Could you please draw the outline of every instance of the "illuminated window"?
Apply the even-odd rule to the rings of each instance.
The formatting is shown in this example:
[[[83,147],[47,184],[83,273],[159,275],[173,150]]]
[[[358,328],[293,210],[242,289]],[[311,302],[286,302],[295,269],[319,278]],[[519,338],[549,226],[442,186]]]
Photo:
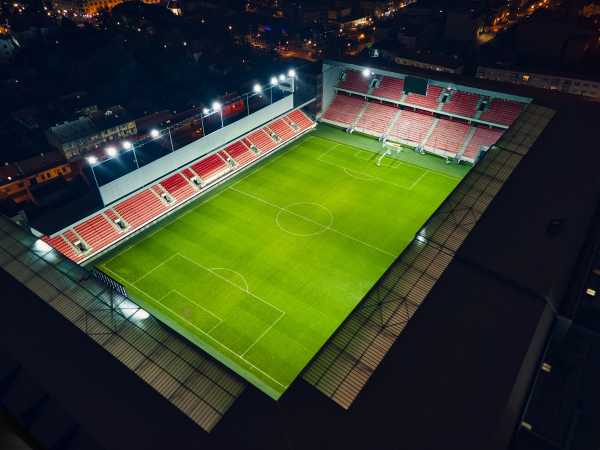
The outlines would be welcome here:
[[[529,76],[527,75],[523,75],[522,77],[522,81],[526,81],[525,82],[529,81]]]

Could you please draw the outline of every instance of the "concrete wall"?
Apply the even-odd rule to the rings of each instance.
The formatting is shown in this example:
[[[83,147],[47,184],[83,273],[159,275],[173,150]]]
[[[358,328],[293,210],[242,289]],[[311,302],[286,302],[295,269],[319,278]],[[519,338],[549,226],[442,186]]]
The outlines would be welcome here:
[[[339,77],[342,71],[342,67],[331,66],[327,64],[323,64],[323,90],[322,113],[325,112],[333,100],[335,96],[335,92],[333,88]]]
[[[240,135],[247,133],[289,110],[293,109],[293,96],[289,95],[281,100],[211,134],[118,179],[99,188],[104,204],[107,205],[145,186],[153,184],[160,179],[164,178],[166,174],[181,169],[194,163],[209,154],[238,139]]]

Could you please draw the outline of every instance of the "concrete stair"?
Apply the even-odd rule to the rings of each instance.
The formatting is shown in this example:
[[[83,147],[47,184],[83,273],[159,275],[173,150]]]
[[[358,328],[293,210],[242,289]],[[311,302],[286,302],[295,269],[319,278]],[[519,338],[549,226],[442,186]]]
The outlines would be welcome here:
[[[435,127],[439,121],[439,118],[435,118],[435,119],[427,133],[425,137],[421,142],[421,146],[425,146],[425,144],[428,140],[431,135],[432,134]]]
[[[453,160],[453,162],[458,163],[460,162],[462,155],[466,149],[468,145],[476,130],[476,127],[472,127],[463,144],[456,155]]]
[[[390,124],[386,130],[383,135],[383,137],[387,137],[392,130],[395,125],[401,114],[402,110],[399,109],[396,114],[392,119],[390,123]]]

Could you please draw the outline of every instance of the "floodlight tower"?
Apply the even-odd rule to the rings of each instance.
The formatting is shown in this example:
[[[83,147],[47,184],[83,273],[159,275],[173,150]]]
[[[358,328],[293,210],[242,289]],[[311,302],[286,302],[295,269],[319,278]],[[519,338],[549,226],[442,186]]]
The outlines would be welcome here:
[[[99,190],[99,186],[94,170],[94,166],[97,161],[97,158],[93,156],[92,156],[88,158],[88,162],[89,162],[96,185]]]
[[[272,104],[273,102],[273,96],[272,91],[274,85],[275,87],[278,83],[278,82],[276,77],[272,77],[270,84],[271,103]]]

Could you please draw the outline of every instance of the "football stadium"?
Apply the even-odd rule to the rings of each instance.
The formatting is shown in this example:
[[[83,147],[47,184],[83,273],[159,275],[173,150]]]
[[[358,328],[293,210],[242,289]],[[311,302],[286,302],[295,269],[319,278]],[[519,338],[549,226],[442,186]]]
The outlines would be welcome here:
[[[257,389],[252,401],[285,408],[286,398],[336,405],[334,417],[360,409],[359,400],[384,385],[384,367],[394,350],[429,355],[425,368],[414,362],[398,373],[411,373],[424,383],[438,364],[455,365],[445,355],[463,356],[449,345],[438,352],[427,350],[425,338],[412,338],[412,350],[404,348],[411,330],[428,328],[437,345],[479,322],[461,317],[464,311],[475,311],[466,289],[490,292],[478,305],[490,303],[493,295],[516,298],[510,289],[537,300],[516,326],[503,311],[489,312],[494,319],[466,338],[473,345],[494,330],[514,329],[518,337],[499,340],[515,349],[517,369],[498,393],[498,405],[510,404],[510,411],[499,408],[481,441],[499,449],[513,438],[559,306],[543,293],[549,282],[532,288],[519,274],[519,261],[502,269],[494,266],[505,249],[530,243],[508,244],[527,228],[514,222],[518,208],[535,215],[535,203],[520,204],[502,198],[505,183],[531,160],[553,157],[552,149],[527,159],[527,153],[542,141],[548,150],[556,143],[547,126],[562,107],[528,96],[527,89],[466,82],[459,77],[429,76],[370,64],[360,65],[326,60],[290,70],[224,104],[216,103],[184,122],[156,130],[99,158],[89,158],[89,177],[97,188],[93,197],[30,223],[27,231],[6,220],[2,222],[3,268],[89,337],[89,341],[203,430],[210,433],[250,385]],[[195,126],[202,130],[192,142],[180,139],[180,131]],[[510,188],[523,198],[528,189],[550,189],[540,182],[534,186]],[[553,220],[562,228],[567,209],[542,221]],[[404,375],[396,380],[410,392],[412,383]],[[527,172],[550,170],[543,160]],[[494,206],[508,201],[499,216],[492,217]],[[478,358],[481,348],[464,353],[464,358]],[[429,387],[443,399],[439,380]],[[426,321],[432,307],[440,317]],[[558,166],[568,166],[563,149]],[[554,281],[556,270],[541,271]],[[491,284],[489,289],[482,286],[484,276]],[[15,253],[16,241],[24,253]],[[237,416],[251,413],[238,409]]]

